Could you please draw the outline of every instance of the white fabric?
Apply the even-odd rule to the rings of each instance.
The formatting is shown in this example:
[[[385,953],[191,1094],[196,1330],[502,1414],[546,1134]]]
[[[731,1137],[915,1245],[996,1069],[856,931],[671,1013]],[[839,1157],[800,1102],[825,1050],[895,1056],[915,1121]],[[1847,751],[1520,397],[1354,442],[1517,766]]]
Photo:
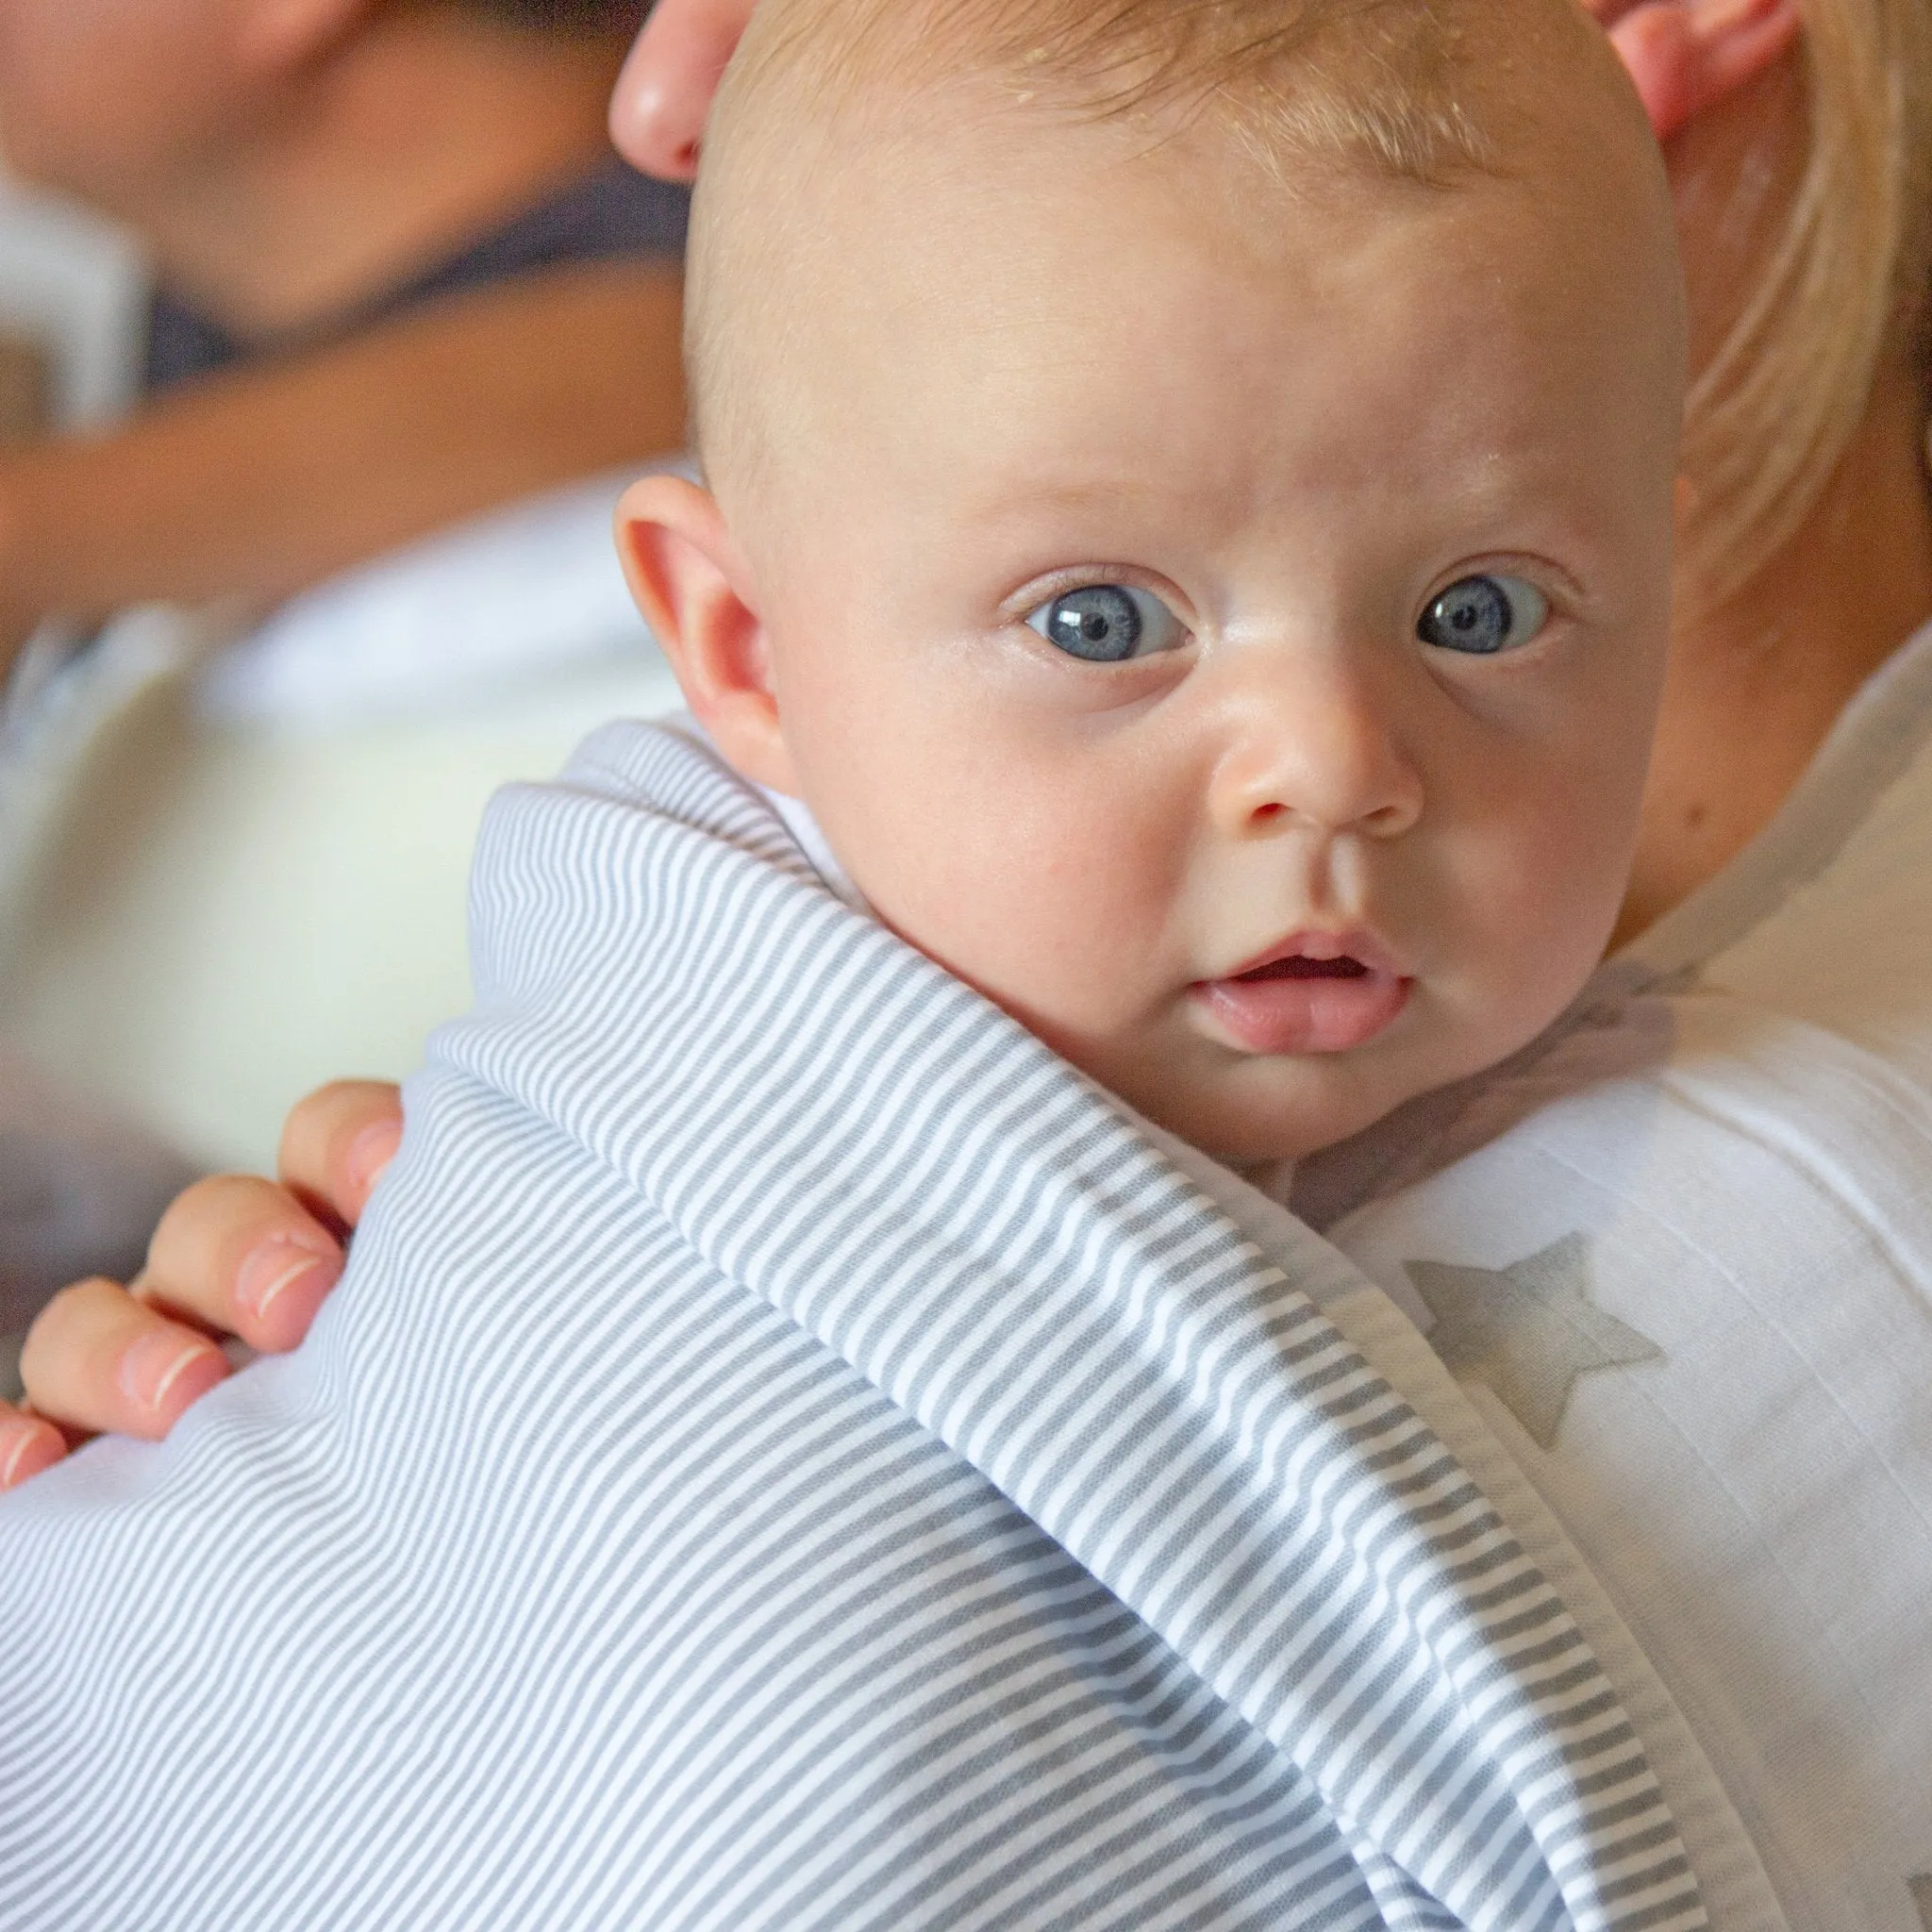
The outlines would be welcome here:
[[[282,1117],[303,1091],[343,1074],[400,1077],[417,1064],[428,1030],[469,1002],[463,919],[469,862],[484,801],[504,781],[553,774],[589,729],[615,715],[651,715],[679,702],[675,681],[623,591],[608,531],[617,481],[596,478],[342,574],[225,656],[236,628],[160,610],[131,613],[39,693],[0,754],[0,1052],[19,1055],[210,1166],[273,1167]]]
[[[238,1375],[158,1447],[101,1442],[0,1505],[0,1919],[9,1926],[649,1925],[657,1932],[986,1928],[1664,1932],[1777,1925],[1746,1841],[1675,1712],[1559,1534],[1387,1301],[1290,1216],[1274,1213],[1270,1256],[1112,1103],[1013,1022],[827,891],[767,803],[688,736],[620,725],[594,739],[558,787],[516,789],[492,806],[475,876],[476,1012],[438,1034],[397,1163],[360,1228],[346,1277],[299,1356]],[[1502,1498],[1473,1474],[1453,1435],[1505,1478]]]
[[[42,1041],[27,1029],[0,1046],[0,1400],[16,1399],[18,1346],[34,1313],[59,1286],[99,1272],[125,1279],[142,1264],[154,1224],[169,1200],[202,1170],[156,1135],[89,1094],[86,1085],[49,1078]],[[181,674],[214,632],[148,610],[111,627],[81,661],[29,694],[16,678],[10,707],[0,720],[0,1032],[40,937],[26,910],[38,897],[48,843],[66,823],[88,755],[115,719],[144,691]],[[88,852],[88,876],[97,879],[109,870],[97,848]]]
[[[51,362],[53,412],[58,423],[71,425],[109,419],[132,401],[140,387],[147,274],[129,237],[74,207],[25,190],[0,177],[0,331],[21,334],[44,346]]]
[[[209,665],[199,682],[197,704],[208,719],[230,724],[325,727],[427,720],[445,722],[510,703],[526,703],[547,684],[587,666],[653,660],[656,651],[624,578],[610,533],[614,506],[638,471],[634,468],[543,492],[381,557],[291,599]]]
[[[1588,1299],[1642,1340],[1647,1357],[1578,1374],[1552,1441],[1539,1441],[1524,1357],[1464,1363],[1470,1397],[1567,1528],[1684,1710],[1756,1840],[1790,1924],[1802,1932],[1924,1932],[1932,1897],[1932,629],[1900,652],[1853,708],[1777,822],[1727,874],[1609,969],[1557,1042],[1329,1160],[1372,1173],[1378,1151],[1391,1170],[1332,1235],[1372,1276],[1413,1301],[1432,1264],[1486,1271],[1469,1279],[1500,1308],[1529,1257],[1572,1257]],[[1474,1331],[1457,1310],[1450,1359]]]

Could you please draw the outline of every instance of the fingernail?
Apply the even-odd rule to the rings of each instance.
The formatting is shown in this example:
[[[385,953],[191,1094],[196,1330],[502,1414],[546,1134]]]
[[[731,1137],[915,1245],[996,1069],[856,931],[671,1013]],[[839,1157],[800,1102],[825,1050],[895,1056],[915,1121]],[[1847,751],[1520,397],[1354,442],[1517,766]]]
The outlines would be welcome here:
[[[259,1324],[292,1287],[301,1282],[311,1304],[318,1305],[340,1275],[341,1265],[339,1256],[284,1239],[269,1242],[248,1254],[237,1273],[235,1295],[238,1308]]]
[[[11,1489],[60,1459],[64,1448],[53,1431],[30,1420],[10,1418],[0,1423],[0,1491]]]
[[[208,1341],[183,1341],[178,1334],[156,1330],[139,1337],[124,1354],[118,1377],[119,1387],[128,1399],[150,1409],[158,1411],[173,1393],[184,1389],[191,1402],[227,1375],[227,1366],[219,1350]]]
[[[347,1160],[348,1175],[358,1194],[359,1202],[365,1201],[396,1152],[402,1133],[400,1123],[388,1120],[362,1129],[351,1144]]]

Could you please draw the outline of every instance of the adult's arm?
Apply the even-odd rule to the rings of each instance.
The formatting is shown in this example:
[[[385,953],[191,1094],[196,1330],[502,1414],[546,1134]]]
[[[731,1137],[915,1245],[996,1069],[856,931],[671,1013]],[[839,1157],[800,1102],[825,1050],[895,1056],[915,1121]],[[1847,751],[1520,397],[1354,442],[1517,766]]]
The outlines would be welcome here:
[[[39,1316],[20,1364],[30,1407],[23,1411],[0,1403],[0,1490],[14,1487],[56,1462],[86,1436],[107,1430],[158,1441],[189,1407],[231,1372],[215,1338],[231,1335],[266,1353],[297,1345],[342,1269],[343,1241],[399,1141],[402,1121],[399,1091],[387,1082],[334,1083],[303,1100],[290,1116],[279,1149],[279,1183],[250,1175],[222,1175],[199,1182],[177,1197],[156,1230],[145,1269],[128,1287],[96,1277],[65,1289]]]
[[[90,621],[142,601],[277,600],[374,553],[484,508],[593,471],[676,448],[684,435],[679,275],[675,266],[631,262],[570,268],[449,299],[327,349],[207,380],[103,433],[57,439],[0,453],[0,664],[45,615]]]

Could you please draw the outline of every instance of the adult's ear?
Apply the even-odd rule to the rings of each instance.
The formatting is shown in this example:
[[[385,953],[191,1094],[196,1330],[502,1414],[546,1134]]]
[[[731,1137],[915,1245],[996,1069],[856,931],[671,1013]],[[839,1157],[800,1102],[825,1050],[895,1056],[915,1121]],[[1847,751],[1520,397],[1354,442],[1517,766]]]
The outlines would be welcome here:
[[[1798,0],[1585,0],[1591,11],[1602,22],[1630,74],[1659,140],[1666,141],[1699,114],[1757,76],[1786,52],[1802,28]]]
[[[747,777],[783,791],[795,791],[796,784],[780,725],[767,641],[751,578],[713,495],[684,478],[658,474],[640,480],[624,494],[616,512],[617,546],[633,596],[676,675],[687,703],[730,763]]]

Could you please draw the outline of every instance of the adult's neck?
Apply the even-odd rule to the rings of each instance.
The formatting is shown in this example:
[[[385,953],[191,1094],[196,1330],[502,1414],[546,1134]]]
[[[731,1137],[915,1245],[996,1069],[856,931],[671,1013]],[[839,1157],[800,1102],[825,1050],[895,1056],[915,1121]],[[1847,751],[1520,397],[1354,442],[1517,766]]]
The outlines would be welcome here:
[[[245,339],[291,331],[354,307],[478,234],[608,153],[605,108],[624,48],[618,42],[544,36],[482,23],[456,8],[380,9],[354,39],[292,80],[214,153],[136,214],[165,280],[221,325]]]
[[[1922,383],[1902,361],[1882,371],[1861,426],[1805,524],[1740,594],[1674,638],[1632,881],[1618,931],[1619,941],[1641,931],[1719,872],[1775,813],[1859,687],[1932,613],[1932,497],[1928,497]]]
[[[1741,591],[1678,630],[1674,640],[1633,878],[1613,945],[1639,933],[1718,873],[1774,815],[1858,687],[1932,612],[1932,498],[1927,490],[1924,386],[1905,348],[1881,364],[1861,422],[1824,490],[1800,526]],[[1702,367],[1728,334],[1761,258],[1775,242],[1807,151],[1807,83],[1798,49],[1695,120],[1666,148],[1690,286],[1692,361]]]

